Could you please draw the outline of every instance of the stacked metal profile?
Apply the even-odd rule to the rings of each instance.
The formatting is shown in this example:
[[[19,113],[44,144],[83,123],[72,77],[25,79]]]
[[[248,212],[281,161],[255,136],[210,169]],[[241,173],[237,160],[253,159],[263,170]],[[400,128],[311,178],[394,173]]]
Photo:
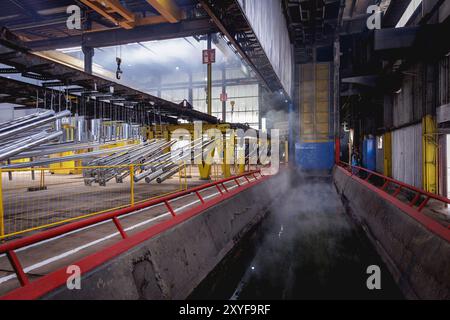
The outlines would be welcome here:
[[[133,181],[138,182],[144,179],[148,183],[155,180],[159,183],[163,182],[179,172],[184,164],[201,156],[205,157],[211,151],[211,147],[215,140],[202,141],[204,139],[199,139],[184,147],[171,149],[178,141],[152,140],[133,147],[125,151],[117,152],[90,162],[85,166],[93,169],[84,170],[85,185],[90,185],[97,183],[102,186],[105,186],[107,182],[115,178],[117,183],[121,183],[129,176],[133,173]]]
[[[58,138],[64,134],[61,130],[56,130],[52,127],[50,125],[60,119],[71,115],[70,111],[65,111],[57,113],[51,110],[43,112],[40,112],[29,115],[10,121],[0,124],[0,161],[9,159],[14,156],[26,151],[30,150],[36,147]]]
[[[199,158],[206,159],[211,150],[214,146],[215,140],[202,141],[204,139],[199,139],[186,146],[175,150],[170,153],[163,154],[158,158],[156,162],[150,164],[142,167],[142,172],[139,174],[134,176],[134,181],[137,182],[145,178],[145,182],[149,183],[155,180],[159,183],[163,182],[179,172],[181,168],[180,164],[188,163]]]

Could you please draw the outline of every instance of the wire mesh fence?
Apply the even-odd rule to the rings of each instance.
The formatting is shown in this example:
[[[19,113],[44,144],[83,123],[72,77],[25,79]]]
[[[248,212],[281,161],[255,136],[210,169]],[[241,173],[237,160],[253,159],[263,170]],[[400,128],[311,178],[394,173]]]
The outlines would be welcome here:
[[[85,166],[66,168],[38,168],[16,169],[0,169],[1,182],[0,187],[0,239],[8,238],[33,231],[52,227],[69,222],[134,205],[147,200],[183,190],[188,188],[188,176],[193,171],[184,164],[177,164],[170,168],[170,172],[163,172],[155,180],[146,179],[139,180],[135,178],[156,164],[131,164],[129,165],[96,167],[92,166]]]

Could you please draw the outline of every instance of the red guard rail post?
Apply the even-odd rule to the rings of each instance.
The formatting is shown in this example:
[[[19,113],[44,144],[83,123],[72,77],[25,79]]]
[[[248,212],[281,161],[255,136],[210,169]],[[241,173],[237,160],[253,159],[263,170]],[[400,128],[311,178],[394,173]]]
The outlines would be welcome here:
[[[121,216],[153,206],[161,203],[165,204],[172,216],[172,220],[178,220],[171,224],[170,227],[192,216],[218,202],[216,199],[205,201],[198,192],[214,187],[220,191],[218,198],[226,198],[235,194],[225,187],[225,183],[233,181],[237,184],[237,191],[251,186],[256,182],[261,181],[268,177],[262,176],[260,170],[256,170],[211,183],[202,185],[194,188],[151,200],[113,212],[105,213],[100,215],[64,225],[51,229],[20,239],[10,241],[0,245],[0,254],[6,254],[11,264],[22,287],[16,290],[24,289],[34,283],[39,281],[30,282],[15,252],[15,250],[35,244],[64,234],[109,220],[113,221],[122,238],[122,241],[131,240],[123,228],[119,220]],[[185,218],[183,217],[184,212],[180,215],[176,214],[169,202],[170,201],[189,194],[197,195],[201,203],[192,214]],[[249,176],[255,178],[244,185],[239,184],[238,179]],[[45,289],[41,290],[34,288],[30,294],[25,296],[26,298],[37,297],[37,291],[42,293]],[[154,226],[155,230],[152,234],[160,232],[166,227],[169,228],[169,223],[164,227],[160,227],[164,222]],[[226,194],[221,190],[220,185],[226,190]],[[98,263],[98,259],[93,259]],[[259,174],[259,179],[256,175]]]
[[[430,217],[422,213],[423,210],[431,199],[450,205],[450,199],[437,195],[407,184],[385,176],[376,172],[357,166],[352,166],[341,161],[338,167],[348,172],[350,176],[354,177],[374,191],[395,204],[396,206],[401,208],[404,212],[411,216],[433,232],[450,242],[450,226],[446,227]],[[407,203],[400,201],[397,197],[403,189],[409,191],[415,195],[413,199]],[[378,187],[368,181],[373,175],[379,178],[384,182],[382,186]],[[389,185],[395,186],[395,190],[392,194],[386,190]],[[366,173],[368,177],[362,178],[357,175],[361,172]]]

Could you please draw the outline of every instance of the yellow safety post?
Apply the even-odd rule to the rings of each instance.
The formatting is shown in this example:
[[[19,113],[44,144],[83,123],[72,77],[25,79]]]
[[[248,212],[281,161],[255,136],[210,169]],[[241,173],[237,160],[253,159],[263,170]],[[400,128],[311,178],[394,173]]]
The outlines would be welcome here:
[[[231,177],[231,163],[233,162],[233,158],[235,146],[235,135],[234,131],[230,134],[229,140],[225,139],[224,144],[223,158],[222,161],[223,161],[222,168],[223,178],[227,178]]]
[[[4,225],[4,210],[3,203],[2,184],[2,170],[0,167],[0,239],[3,239],[5,234]]]
[[[130,165],[130,198],[131,206],[134,206],[135,204],[134,179],[134,169],[135,169],[134,165]]]
[[[244,149],[239,151],[237,157],[238,155],[238,168],[237,173],[240,174],[244,174],[246,170],[246,155],[245,155],[247,147],[247,145],[244,141]],[[250,158],[249,161],[250,163]]]
[[[287,141],[285,141],[285,163],[288,164],[289,162],[289,142]]]
[[[423,118],[422,122],[423,136],[423,146],[422,150],[423,154],[423,189],[431,193],[437,194],[438,190],[438,145],[437,140],[436,125],[432,115],[428,115]]]
[[[170,132],[167,130],[166,129],[163,133],[163,136],[164,140],[169,141],[170,141]],[[171,151],[170,148],[171,147],[168,147],[163,151],[167,153]]]
[[[223,163],[225,164],[222,165],[223,177],[223,178],[227,178],[231,177],[231,168],[230,164]]]
[[[384,175],[388,177],[392,177],[392,132],[388,132],[383,135],[383,141],[384,161]]]
[[[197,166],[199,167],[200,180],[210,180],[211,170],[211,165],[205,163]]]
[[[40,187],[42,190],[45,186],[45,174],[44,169],[41,169],[40,172]]]
[[[200,180],[210,180],[211,174],[212,165],[215,152],[215,149],[213,149],[209,155],[207,157],[207,161],[203,161],[202,164],[199,164],[198,167],[199,168]]]
[[[183,181],[180,182],[182,183],[181,186],[182,190],[187,190],[187,172],[186,163],[183,163],[183,168],[182,166],[184,180],[184,184],[183,186]]]

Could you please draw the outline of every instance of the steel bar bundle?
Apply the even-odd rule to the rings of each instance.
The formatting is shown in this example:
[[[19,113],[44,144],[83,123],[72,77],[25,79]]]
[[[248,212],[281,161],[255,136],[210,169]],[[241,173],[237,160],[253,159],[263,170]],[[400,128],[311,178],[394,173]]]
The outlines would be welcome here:
[[[55,163],[59,163],[76,160],[90,159],[109,154],[117,153],[121,153],[125,152],[133,146],[125,146],[112,149],[106,149],[89,152],[84,153],[52,158],[46,158],[29,162],[20,163],[16,163],[8,165],[1,166],[2,169],[16,169],[34,167],[39,167],[44,166]]]
[[[92,169],[85,169],[83,173],[86,185],[91,185],[97,183],[102,186],[105,186],[107,182],[115,178],[117,183],[122,183],[124,179],[131,175],[131,171],[134,170],[133,175],[134,182],[138,182],[144,179],[148,183],[156,180],[159,184],[168,179],[180,171],[182,165],[198,157],[208,155],[211,151],[210,149],[215,140],[205,141],[198,139],[186,146],[173,150],[169,151],[178,141],[154,140],[135,146],[124,152],[118,152],[95,160],[88,163],[86,167],[92,167]]]
[[[116,177],[116,182],[121,183],[130,173],[130,165],[135,164],[139,165],[149,161],[153,158],[162,154],[164,150],[169,148],[176,142],[169,142],[162,140],[152,140],[136,146],[135,146],[124,152],[120,152],[92,161],[87,164],[94,169],[84,170],[85,184],[90,185],[95,182],[102,186],[106,185],[106,183]]]
[[[44,126],[48,126],[51,123],[63,118],[71,115],[69,110],[57,113],[51,110],[50,111],[40,112],[19,118],[0,124],[0,141],[2,141],[0,145],[0,161],[9,159],[14,156],[38,146],[51,141],[63,135],[63,131],[55,131],[51,129],[36,131],[36,129]]]
[[[49,155],[57,154],[66,152],[84,150],[89,149],[93,149],[97,148],[101,146],[105,146],[115,144],[121,141],[112,141],[114,142],[99,143],[95,142],[85,143],[78,143],[74,142],[62,143],[51,145],[48,144],[39,146],[30,151],[21,153],[13,158],[22,158],[39,157]]]
[[[62,118],[70,116],[71,112],[67,110],[56,114],[51,114],[51,112],[38,113],[35,117],[23,120],[24,121],[17,122],[10,125],[4,124],[0,129],[0,141],[9,137],[15,136],[24,132],[44,125],[55,121]]]
[[[30,137],[18,140],[14,143],[11,144],[7,147],[0,149],[0,161],[8,159],[13,156],[19,154],[25,150],[31,149],[35,146],[40,145],[47,142],[57,138],[63,134],[61,131],[52,132],[44,131],[38,134],[30,136]]]
[[[144,178],[147,183],[154,181],[161,183],[178,173],[182,169],[181,165],[196,159],[201,156],[204,158],[212,151],[210,147],[215,148],[214,144],[215,140],[203,141],[203,139],[199,139],[192,142],[192,149],[191,145],[181,148],[181,150],[176,150],[170,154],[166,162],[163,162],[158,165],[150,167],[139,175],[135,175],[135,182],[142,180]]]

